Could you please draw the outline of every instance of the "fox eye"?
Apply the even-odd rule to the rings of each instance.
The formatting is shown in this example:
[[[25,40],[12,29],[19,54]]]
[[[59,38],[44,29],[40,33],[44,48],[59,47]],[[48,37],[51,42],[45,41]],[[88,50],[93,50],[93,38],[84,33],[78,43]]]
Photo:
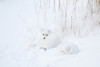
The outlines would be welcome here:
[[[43,35],[44,35],[44,34],[43,33]]]
[[[48,36],[48,34],[45,35]]]

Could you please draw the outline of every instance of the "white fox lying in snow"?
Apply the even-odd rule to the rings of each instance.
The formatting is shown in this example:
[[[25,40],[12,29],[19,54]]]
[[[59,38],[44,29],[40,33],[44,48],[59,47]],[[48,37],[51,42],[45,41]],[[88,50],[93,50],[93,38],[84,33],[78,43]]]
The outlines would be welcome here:
[[[57,35],[57,34],[50,32],[52,31],[46,30],[48,31],[43,31],[42,34],[41,38],[37,46],[36,45],[37,48],[46,50],[52,48],[56,48],[57,49],[57,53],[64,54],[75,54],[79,52],[79,50],[77,46],[77,45],[74,44],[70,42],[64,41],[66,42],[62,42],[60,36]]]
[[[37,46],[37,48],[44,49],[46,50],[47,49],[53,48],[58,46],[61,42],[61,38],[56,34],[52,33],[51,31],[47,30],[48,31],[43,31],[41,37],[41,38]]]

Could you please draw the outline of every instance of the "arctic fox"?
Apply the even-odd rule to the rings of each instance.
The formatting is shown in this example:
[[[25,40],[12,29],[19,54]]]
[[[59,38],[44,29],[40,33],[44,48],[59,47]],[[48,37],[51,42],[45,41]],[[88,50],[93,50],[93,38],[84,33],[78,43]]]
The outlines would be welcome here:
[[[65,39],[62,43],[62,40],[60,36],[59,36],[55,33],[48,30],[46,30],[42,32],[40,40],[36,46],[37,48],[46,50],[52,48],[54,48],[55,46],[57,54],[77,54],[79,51],[79,49],[77,45],[76,44],[69,41]]]
[[[42,32],[41,38],[37,46],[38,48],[46,50],[47,49],[53,48],[58,46],[61,42],[61,40],[60,36],[59,36],[56,34],[48,30],[46,30]]]

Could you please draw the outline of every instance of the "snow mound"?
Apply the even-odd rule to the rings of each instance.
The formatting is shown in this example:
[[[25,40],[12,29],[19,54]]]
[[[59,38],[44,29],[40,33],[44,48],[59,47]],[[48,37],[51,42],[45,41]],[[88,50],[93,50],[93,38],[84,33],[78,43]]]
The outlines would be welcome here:
[[[58,47],[58,53],[61,54],[66,54],[64,55],[69,54],[78,54],[79,52],[79,48],[77,44],[70,42],[65,42],[61,43]]]

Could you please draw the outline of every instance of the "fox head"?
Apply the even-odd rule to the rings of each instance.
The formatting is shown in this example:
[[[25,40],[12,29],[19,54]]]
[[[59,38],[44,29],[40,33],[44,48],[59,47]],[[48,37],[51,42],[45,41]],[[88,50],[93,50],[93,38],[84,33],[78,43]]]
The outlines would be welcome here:
[[[46,30],[42,32],[42,39],[46,40],[44,39],[48,38],[48,36],[49,36],[51,32],[48,30]]]

